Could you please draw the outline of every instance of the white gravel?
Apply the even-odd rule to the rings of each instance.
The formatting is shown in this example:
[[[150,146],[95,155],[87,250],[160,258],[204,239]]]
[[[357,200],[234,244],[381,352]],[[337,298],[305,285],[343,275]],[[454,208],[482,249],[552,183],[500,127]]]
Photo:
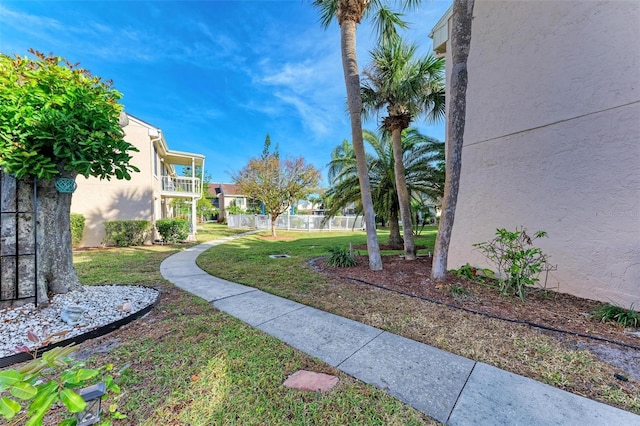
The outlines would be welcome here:
[[[49,306],[45,308],[36,308],[33,303],[19,307],[0,310],[0,358],[17,353],[16,346],[26,345],[30,348],[38,346],[27,339],[27,331],[30,330],[43,339],[56,333],[56,340],[62,340],[85,333],[91,330],[113,322],[145,308],[156,300],[158,292],[151,288],[135,286],[83,286],[82,289],[54,296]],[[67,306],[80,306],[86,309],[78,323],[74,325],[69,325],[61,319],[62,309]]]

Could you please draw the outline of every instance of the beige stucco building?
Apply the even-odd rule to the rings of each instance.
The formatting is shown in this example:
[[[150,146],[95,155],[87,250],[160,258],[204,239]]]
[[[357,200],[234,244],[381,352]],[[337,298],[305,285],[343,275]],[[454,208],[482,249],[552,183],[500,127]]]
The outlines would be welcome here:
[[[449,268],[455,268],[468,262],[474,265],[488,265],[472,244],[493,238],[496,228],[514,229],[522,225],[530,231],[545,230],[550,236],[537,244],[549,255],[557,270],[549,274],[547,286],[583,297],[640,308],[640,46],[640,1],[567,1],[521,2],[475,1],[468,71],[467,106],[460,189],[449,255]],[[451,11],[433,28],[434,50],[450,58],[447,40]]]
[[[155,223],[156,219],[173,217],[172,199],[184,200],[191,204],[191,214],[192,232],[196,233],[196,200],[201,197],[201,176],[195,176],[195,170],[204,170],[204,155],[170,150],[160,129],[128,114],[123,129],[125,133],[124,139],[135,146],[140,151],[132,153],[131,163],[140,169],[140,173],[132,173],[132,180],[102,180],[93,177],[87,178],[80,176],[76,179],[77,188],[72,197],[71,212],[84,214],[86,221],[81,247],[101,246],[104,238],[104,226],[102,222],[116,220],[146,220]],[[179,172],[182,167],[190,167],[191,176],[182,176]],[[148,242],[160,238],[154,229],[154,235],[150,237]]]

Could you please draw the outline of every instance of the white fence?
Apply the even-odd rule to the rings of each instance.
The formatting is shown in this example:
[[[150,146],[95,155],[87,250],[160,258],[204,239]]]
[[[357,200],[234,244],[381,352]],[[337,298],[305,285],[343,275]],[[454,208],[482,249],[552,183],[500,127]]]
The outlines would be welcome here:
[[[276,223],[276,229],[284,230],[305,231],[343,231],[360,230],[364,229],[364,222],[362,216],[339,216],[330,218],[324,223],[326,216],[312,215],[282,215],[277,218]],[[249,228],[263,230],[271,230],[271,219],[270,215],[228,215],[227,220],[228,227],[233,228]]]

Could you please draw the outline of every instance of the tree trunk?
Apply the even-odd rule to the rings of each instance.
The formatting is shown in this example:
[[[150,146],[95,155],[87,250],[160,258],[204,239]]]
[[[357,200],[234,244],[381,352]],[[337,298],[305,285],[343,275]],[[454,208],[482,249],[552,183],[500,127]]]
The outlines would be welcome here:
[[[400,214],[403,226],[404,248],[405,260],[416,260],[416,254],[413,230],[411,214],[409,194],[406,183],[406,174],[403,161],[402,138],[402,128],[394,128],[392,131],[392,144],[394,159],[394,171],[399,204]]]
[[[362,103],[360,92],[360,80],[356,52],[356,22],[352,20],[346,20],[340,23],[341,33],[341,45],[342,59],[351,125],[352,139],[356,159],[367,237],[367,247],[369,259],[369,266],[371,270],[382,270],[382,264],[377,235],[376,231],[375,214],[372,201],[370,183],[366,161],[361,121]]]
[[[472,19],[474,0],[454,0],[451,33],[452,64],[449,95],[450,95],[447,126],[447,140],[446,173],[444,195],[438,233],[435,245],[431,276],[434,281],[443,281],[447,271],[447,257],[456,208],[460,177],[466,108],[467,70],[467,60],[470,48]]]
[[[73,263],[72,244],[70,220],[70,209],[72,194],[59,193],[55,186],[55,179],[48,180],[38,180],[37,190],[38,220],[38,274],[39,300],[49,300],[41,297],[42,291],[55,294],[65,293],[81,287]],[[65,177],[76,178],[76,173],[62,175]]]
[[[272,214],[271,217],[271,235],[272,237],[276,237],[276,224],[277,218],[276,216]]]
[[[60,194],[55,186],[55,179],[45,180],[37,180],[36,193],[37,201],[35,205],[37,218],[35,226],[37,248],[35,250],[37,257],[31,257],[31,262],[20,261],[20,275],[30,282],[19,282],[22,294],[14,295],[21,298],[29,291],[27,287],[33,284],[33,279],[37,277],[37,297],[38,305],[46,305],[49,301],[49,295],[64,293],[81,287],[73,262],[70,217],[71,194]],[[17,232],[18,244],[17,253],[23,254],[34,251],[33,221],[31,214],[24,213],[15,223],[6,222],[7,215],[3,213],[2,242],[11,241]],[[2,199],[6,201],[12,197],[11,191],[18,191],[18,209],[24,211],[33,211],[33,201],[32,178],[24,178],[15,185],[6,184],[12,177],[3,176]],[[76,173],[63,175],[75,179]]]
[[[398,209],[397,205],[390,208],[389,219],[389,234],[388,245],[389,245],[395,248],[402,248],[404,243],[404,242],[400,234],[399,226]]]

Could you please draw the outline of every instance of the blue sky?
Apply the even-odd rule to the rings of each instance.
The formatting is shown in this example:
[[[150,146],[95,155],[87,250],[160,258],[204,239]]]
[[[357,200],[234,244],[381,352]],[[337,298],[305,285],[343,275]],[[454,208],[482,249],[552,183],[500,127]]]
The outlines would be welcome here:
[[[26,55],[29,48],[61,56],[103,78],[113,80],[116,89],[124,94],[122,101],[127,112],[162,129],[170,149],[206,154],[205,167],[214,181],[231,182],[230,172],[238,171],[252,156],[260,156],[266,134],[278,145],[282,155],[301,156],[320,170],[325,178],[331,150],[345,139],[351,139],[340,53],[339,27],[334,23],[325,31],[318,22],[318,13],[309,0],[270,1],[61,1],[1,0],[0,5],[0,49],[1,53]],[[412,25],[405,38],[420,45],[422,55],[431,49],[430,31],[453,1],[425,0],[419,10],[404,16]],[[368,64],[374,36],[368,21],[358,27],[357,49],[360,69]],[[423,121],[416,124],[424,134],[444,140],[444,122],[432,127]],[[376,130],[378,122],[365,123],[365,128]]]

